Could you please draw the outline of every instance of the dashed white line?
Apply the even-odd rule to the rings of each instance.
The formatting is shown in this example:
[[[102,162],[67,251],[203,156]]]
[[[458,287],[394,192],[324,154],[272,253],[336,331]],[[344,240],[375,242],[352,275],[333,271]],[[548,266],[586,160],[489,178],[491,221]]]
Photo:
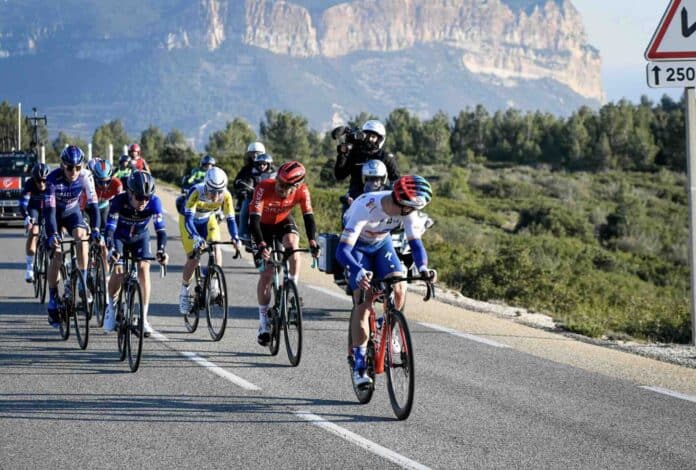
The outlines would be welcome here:
[[[388,460],[398,465],[402,468],[410,469],[425,470],[430,468],[423,465],[404,456],[362,437],[319,416],[305,411],[296,411],[295,414],[314,425],[323,429],[370,452]]]
[[[696,403],[696,396],[689,395],[667,389],[659,387],[649,386],[639,386],[641,388],[680,399]]]
[[[461,332],[453,329],[429,323],[419,322],[420,325],[433,329],[451,334],[455,336],[499,348],[509,348],[510,346],[491,340],[478,336],[473,335],[466,333]]]

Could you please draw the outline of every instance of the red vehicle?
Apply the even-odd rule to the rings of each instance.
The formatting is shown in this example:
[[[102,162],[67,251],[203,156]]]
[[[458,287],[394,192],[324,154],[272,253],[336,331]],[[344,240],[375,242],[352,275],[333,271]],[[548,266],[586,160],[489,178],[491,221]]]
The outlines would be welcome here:
[[[19,204],[19,200],[23,185],[26,180],[31,177],[31,171],[37,159],[35,154],[31,152],[0,152],[0,220],[4,221],[11,220],[22,220]]]

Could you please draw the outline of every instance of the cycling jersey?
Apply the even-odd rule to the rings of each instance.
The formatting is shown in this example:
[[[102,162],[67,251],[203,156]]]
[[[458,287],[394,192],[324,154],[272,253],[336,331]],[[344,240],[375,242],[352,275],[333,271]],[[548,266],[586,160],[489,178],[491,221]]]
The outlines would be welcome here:
[[[92,176],[88,170],[82,169],[75,181],[70,182],[66,179],[63,168],[57,168],[50,173],[47,178],[47,188],[45,193],[44,214],[47,235],[50,236],[58,231],[58,219],[65,219],[70,220],[69,224],[59,223],[71,232],[75,227],[83,225],[80,208],[78,203],[81,192],[85,192],[87,203],[87,210],[90,216],[90,223],[93,229],[98,229],[100,222],[99,212],[97,206],[97,197]]]
[[[198,235],[198,231],[196,227],[207,223],[211,216],[216,211],[221,209],[224,217],[226,218],[229,232],[233,239],[238,239],[237,226],[234,217],[235,215],[231,193],[225,188],[222,198],[214,201],[208,195],[205,189],[205,183],[199,183],[193,187],[186,200],[184,216],[185,218],[185,227],[190,236]]]
[[[130,204],[130,195],[127,193],[120,193],[111,200],[106,227],[107,238],[119,239],[127,242],[148,232],[147,224],[152,220],[157,236],[157,241],[158,251],[164,250],[167,238],[161,200],[154,194],[142,211],[139,211]]]
[[[97,183],[94,185],[98,200],[98,206],[100,210],[104,209],[112,198],[123,191],[123,185],[120,179],[116,178],[111,178],[108,185],[104,186]],[[84,210],[86,205],[86,194],[83,192],[80,197],[79,203],[82,210]]]
[[[25,218],[28,214],[28,210],[33,211],[39,211],[44,207],[45,194],[45,190],[40,190],[36,182],[33,178],[29,178],[24,184],[19,202],[22,215]]]
[[[133,159],[133,158],[130,160],[130,164],[133,170],[139,170],[149,172],[149,167],[144,159],[141,157],[142,158]]]
[[[249,212],[250,216],[259,215],[261,224],[266,224],[271,225],[280,223],[287,217],[295,205],[299,204],[304,215],[313,214],[309,189],[305,183],[300,184],[294,192],[285,198],[281,198],[277,193],[275,189],[276,179],[267,179],[258,183],[255,189],[253,195],[249,208]]]

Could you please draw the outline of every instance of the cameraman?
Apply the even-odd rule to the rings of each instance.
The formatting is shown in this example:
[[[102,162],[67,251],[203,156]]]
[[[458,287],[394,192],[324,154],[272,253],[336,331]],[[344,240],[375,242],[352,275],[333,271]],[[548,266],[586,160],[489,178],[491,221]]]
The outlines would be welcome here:
[[[368,160],[379,160],[386,166],[388,179],[391,183],[401,176],[393,154],[385,152],[382,148],[386,134],[385,126],[378,120],[367,120],[360,130],[344,127],[337,127],[332,132],[332,137],[341,141],[337,148],[337,158],[334,171],[336,179],[340,181],[350,175],[350,180],[348,194],[348,204],[363,192],[362,167]]]

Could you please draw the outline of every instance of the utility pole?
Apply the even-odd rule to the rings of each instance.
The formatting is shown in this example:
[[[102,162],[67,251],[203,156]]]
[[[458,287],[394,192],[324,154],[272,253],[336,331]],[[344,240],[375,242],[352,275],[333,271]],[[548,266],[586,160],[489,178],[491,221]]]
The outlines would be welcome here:
[[[35,154],[39,153],[35,150],[42,144],[39,132],[39,128],[41,124],[47,125],[47,119],[46,115],[42,116],[37,116],[37,109],[35,106],[33,109],[33,116],[26,118],[29,125],[31,129],[31,137],[30,148]]]

